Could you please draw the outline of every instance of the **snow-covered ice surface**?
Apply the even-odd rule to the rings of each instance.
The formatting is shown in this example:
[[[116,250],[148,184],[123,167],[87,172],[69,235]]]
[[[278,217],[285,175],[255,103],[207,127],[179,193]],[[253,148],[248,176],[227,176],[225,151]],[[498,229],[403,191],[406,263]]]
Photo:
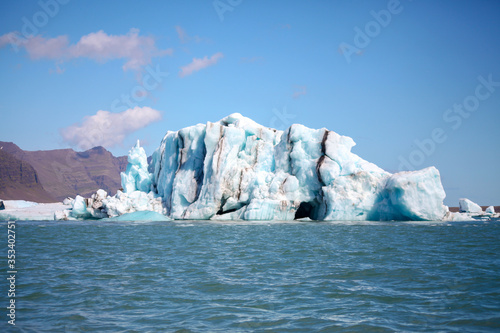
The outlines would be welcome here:
[[[18,221],[31,220],[36,221],[53,220],[57,219],[55,216],[55,212],[71,208],[71,206],[60,203],[40,203],[18,200],[4,200],[5,210],[0,210],[0,221],[16,220]]]
[[[3,202],[6,210],[7,209],[20,209],[24,208],[33,207],[39,205],[38,203],[30,201],[20,200],[4,200]]]

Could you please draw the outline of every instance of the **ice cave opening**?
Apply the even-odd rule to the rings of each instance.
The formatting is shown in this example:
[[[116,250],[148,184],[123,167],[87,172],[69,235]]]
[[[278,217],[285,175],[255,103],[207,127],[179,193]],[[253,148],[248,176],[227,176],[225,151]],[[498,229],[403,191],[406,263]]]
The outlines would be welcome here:
[[[295,214],[295,220],[303,218],[309,218],[313,220],[317,219],[317,210],[318,206],[316,203],[312,202],[301,202],[301,203]]]

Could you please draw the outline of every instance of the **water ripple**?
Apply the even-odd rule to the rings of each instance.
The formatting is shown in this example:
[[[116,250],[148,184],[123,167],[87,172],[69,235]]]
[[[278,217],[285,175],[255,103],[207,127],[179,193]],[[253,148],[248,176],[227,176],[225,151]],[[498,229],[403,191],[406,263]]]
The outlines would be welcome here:
[[[268,331],[291,332],[376,332],[417,331],[484,332],[500,330],[500,223],[351,223],[216,223],[200,221],[138,224],[89,222],[52,223],[20,222],[16,226],[20,236],[17,243],[19,270],[17,301],[19,305],[17,327],[27,332],[75,332],[88,331],[111,332],[261,332]]]

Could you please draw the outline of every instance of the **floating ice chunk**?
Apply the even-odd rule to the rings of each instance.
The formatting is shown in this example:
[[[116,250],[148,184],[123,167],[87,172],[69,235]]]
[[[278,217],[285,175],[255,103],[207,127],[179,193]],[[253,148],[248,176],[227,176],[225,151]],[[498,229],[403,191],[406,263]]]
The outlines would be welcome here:
[[[73,198],[69,197],[68,197],[63,200],[63,204],[68,205],[72,205],[72,204],[74,200]]]
[[[70,209],[66,209],[64,210],[60,210],[55,212],[54,215],[54,220],[68,220],[72,218],[71,215],[71,211]]]
[[[386,189],[389,195],[390,203],[394,209],[409,220],[442,220],[448,211],[447,207],[443,205],[443,201],[446,195],[441,183],[439,171],[434,167],[429,167],[422,170],[411,172],[401,172],[393,175],[387,180]]]
[[[443,220],[450,221],[457,221],[455,222],[462,221],[476,221],[470,214],[466,213],[453,212],[449,212],[445,217]]]
[[[488,214],[495,214],[495,211],[494,206],[490,206],[486,208],[485,213]]]
[[[129,193],[124,193],[118,190],[116,195],[112,197],[109,196],[102,201],[104,211],[106,212],[107,216],[112,217],[120,216],[121,215],[138,211],[154,211],[161,214],[165,214],[165,210],[163,207],[162,202],[160,197],[152,192],[148,193],[137,191]]]
[[[107,197],[108,195],[106,191],[102,189],[98,189],[94,197],[96,201],[101,201]]]
[[[91,215],[87,210],[87,206],[85,198],[84,198],[79,195],[77,195],[74,200],[72,204],[71,216],[75,218],[87,218],[91,216]]]
[[[460,198],[462,199],[459,199],[459,208],[460,212],[465,213],[477,213],[479,214],[483,212],[481,207],[477,204],[468,199],[464,198]]]
[[[86,200],[87,208],[87,212],[94,218],[95,218],[99,219],[108,217],[103,202],[107,197],[107,192],[101,189],[99,189],[96,193],[92,194],[91,198],[90,198]]]

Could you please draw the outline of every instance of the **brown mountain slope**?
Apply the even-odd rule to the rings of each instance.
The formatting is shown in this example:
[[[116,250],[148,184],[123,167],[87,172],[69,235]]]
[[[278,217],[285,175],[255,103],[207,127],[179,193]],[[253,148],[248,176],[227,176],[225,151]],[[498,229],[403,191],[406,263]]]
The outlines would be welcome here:
[[[121,187],[120,180],[120,172],[124,170],[126,166],[126,156],[116,158],[108,151],[102,147],[96,147],[83,152],[76,152],[71,149],[64,149],[41,151],[23,151],[13,143],[5,142],[0,142],[0,146],[20,160],[25,161],[32,165],[36,171],[40,182],[45,190],[51,195],[58,200],[62,200],[68,196],[73,197],[78,194],[84,196],[89,196],[99,188],[105,189],[108,193],[113,194]]]
[[[40,202],[56,202],[57,200],[44,190],[38,179],[35,169],[28,162],[19,160],[13,155],[2,149],[0,149],[0,198],[5,199],[24,200]]]

